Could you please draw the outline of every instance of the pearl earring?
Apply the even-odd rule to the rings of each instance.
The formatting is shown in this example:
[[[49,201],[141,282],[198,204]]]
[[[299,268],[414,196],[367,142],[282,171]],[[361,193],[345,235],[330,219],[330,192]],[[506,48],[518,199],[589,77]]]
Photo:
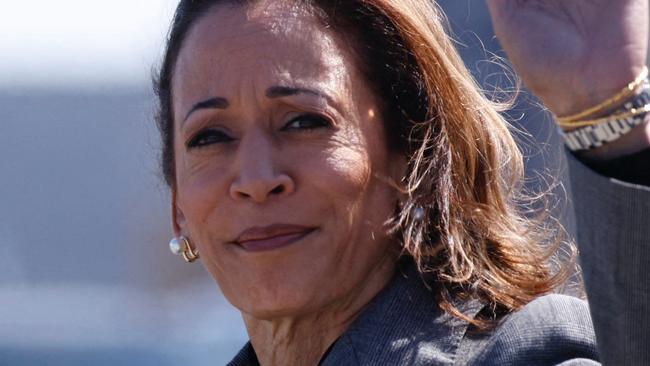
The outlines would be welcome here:
[[[187,263],[191,263],[200,257],[197,249],[192,249],[189,239],[184,236],[175,237],[170,241],[169,246],[172,253],[176,255],[182,255],[183,258]]]
[[[414,220],[417,221],[421,221],[424,219],[425,215],[425,213],[424,208],[423,208],[420,206],[415,206],[412,211]]]

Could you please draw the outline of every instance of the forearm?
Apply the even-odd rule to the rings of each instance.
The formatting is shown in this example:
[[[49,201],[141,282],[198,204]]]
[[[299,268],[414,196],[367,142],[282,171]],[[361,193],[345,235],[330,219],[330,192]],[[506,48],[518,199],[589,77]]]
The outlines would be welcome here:
[[[650,364],[650,351],[647,346],[650,339],[650,317],[647,312],[650,299],[650,228],[647,221],[650,216],[650,188],[635,186],[597,175],[568,153],[573,201],[575,206],[578,244],[585,283],[603,364],[608,365],[641,365]]]
[[[650,281],[648,269],[650,265],[650,188],[618,182],[606,176],[613,174],[620,180],[629,181],[632,175],[650,170],[650,163],[631,155],[648,149],[650,145],[650,128],[647,123],[638,124],[641,114],[633,114],[639,117],[626,127],[643,126],[626,133],[606,136],[608,143],[576,144],[589,151],[569,154],[572,194],[576,217],[577,238],[591,310],[603,365],[650,364],[650,319],[648,312]],[[648,45],[648,0],[544,1],[522,1],[488,0],[496,32],[518,74],[529,89],[557,116],[573,116],[609,99],[639,75],[646,64]],[[611,114],[613,109],[598,110],[604,114],[586,114],[585,119],[597,120]],[[595,169],[606,175],[594,174]]]

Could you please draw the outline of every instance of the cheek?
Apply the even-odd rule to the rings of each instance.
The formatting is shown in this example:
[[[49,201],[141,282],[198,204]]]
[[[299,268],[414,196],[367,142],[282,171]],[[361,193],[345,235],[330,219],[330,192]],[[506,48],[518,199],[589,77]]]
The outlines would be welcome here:
[[[346,148],[341,148],[331,151],[321,164],[324,165],[320,170],[324,176],[321,181],[323,184],[322,190],[327,190],[347,201],[352,204],[360,198],[361,194],[368,185],[371,175],[371,165],[368,157],[366,153],[358,149]]]
[[[357,206],[370,182],[373,168],[371,152],[366,145],[366,140],[360,131],[350,125],[346,130],[341,131],[333,138],[333,142],[320,154],[317,160],[310,164],[319,168],[313,169],[315,173],[322,176],[318,179],[313,179],[314,184],[317,184],[319,189],[325,193],[328,193],[337,205],[350,206]]]
[[[320,160],[311,163],[313,173],[304,179],[310,179],[310,184],[316,192],[309,195],[322,205],[328,207],[332,212],[326,213],[330,223],[333,227],[328,228],[338,236],[334,239],[340,246],[344,246],[347,240],[352,240],[353,231],[357,231],[369,217],[364,217],[367,207],[375,197],[375,170],[372,153],[362,142],[341,144],[325,151]]]
[[[176,159],[177,202],[183,216],[183,228],[197,245],[207,242],[214,233],[221,233],[225,231],[220,227],[224,221],[219,219],[221,211],[227,210],[223,205],[229,194],[227,182],[223,173],[224,167],[220,165],[215,165],[205,161],[211,159],[191,159],[182,156]],[[221,237],[217,239],[227,239]]]
[[[333,151],[322,163],[322,167],[317,175],[311,178],[317,184],[318,194],[314,197],[323,197],[333,212],[329,212],[328,216],[331,220],[329,230],[336,237],[332,239],[340,251],[351,252],[365,249],[360,247],[368,243],[368,238],[381,238],[385,235],[384,224],[390,217],[394,210],[397,196],[394,190],[386,181],[385,157],[381,154],[366,149],[352,148],[340,148]]]
[[[332,165],[334,172],[340,176],[337,180],[340,197],[336,197],[337,209],[336,218],[340,227],[336,241],[341,247],[346,264],[364,267],[368,266],[387,253],[392,242],[386,224],[394,213],[397,204],[398,194],[394,187],[389,183],[393,178],[389,169],[391,165],[388,154],[381,138],[367,139],[367,143],[363,149],[351,150],[342,150],[335,155],[336,162]]]

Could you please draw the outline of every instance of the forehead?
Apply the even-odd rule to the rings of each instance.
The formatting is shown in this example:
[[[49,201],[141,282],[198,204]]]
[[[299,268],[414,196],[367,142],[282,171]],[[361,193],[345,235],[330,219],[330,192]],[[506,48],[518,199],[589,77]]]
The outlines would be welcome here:
[[[345,48],[347,44],[329,29],[305,6],[289,1],[262,1],[253,6],[221,5],[210,10],[196,22],[188,34],[179,54],[173,77],[175,104],[182,105],[191,101],[185,100],[216,92],[225,93],[227,88],[237,85],[253,84],[262,88],[283,83],[315,85],[333,91],[341,90],[353,75],[355,67]]]

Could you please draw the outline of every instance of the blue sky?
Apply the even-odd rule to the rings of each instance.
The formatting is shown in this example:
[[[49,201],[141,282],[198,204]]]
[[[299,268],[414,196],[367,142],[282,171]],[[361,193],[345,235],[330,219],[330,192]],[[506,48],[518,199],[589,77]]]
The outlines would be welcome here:
[[[0,0],[0,88],[25,87],[50,88],[92,87],[98,85],[129,86],[148,82],[152,68],[160,57],[165,35],[177,0],[115,0],[109,1],[63,0],[54,1],[48,0],[24,1]]]

